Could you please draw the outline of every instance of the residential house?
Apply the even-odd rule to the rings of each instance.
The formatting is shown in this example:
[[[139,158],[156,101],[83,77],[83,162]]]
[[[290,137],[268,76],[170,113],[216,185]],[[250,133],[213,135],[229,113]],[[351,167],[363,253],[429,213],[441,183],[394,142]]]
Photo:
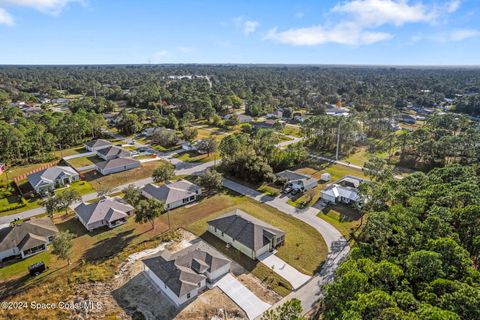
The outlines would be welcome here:
[[[327,115],[340,116],[348,116],[350,112],[351,111],[347,108],[343,107],[338,107],[334,105],[328,105],[325,111]]]
[[[238,115],[239,123],[250,123],[254,120],[253,119],[251,116],[243,114],[240,114]]]
[[[98,157],[99,157],[105,160],[109,160],[113,159],[118,158],[130,157],[132,154],[131,152],[120,147],[114,146],[108,146],[110,147],[102,148],[96,151]]]
[[[295,190],[298,192],[304,192],[310,190],[318,185],[318,181],[310,176],[312,175],[304,174],[300,173],[289,170],[285,170],[276,174],[277,177],[286,182],[284,184],[284,189],[290,188],[291,190]]]
[[[277,110],[273,112],[266,115],[267,118],[272,119],[282,119],[283,117],[283,110]]]
[[[179,306],[193,299],[200,293],[207,289],[207,282],[212,283],[230,271],[231,261],[221,256],[201,243],[197,243],[172,254],[167,251],[146,258],[142,260],[145,272],[156,286],[175,303],[175,305]]]
[[[149,199],[155,199],[164,202],[167,210],[173,209],[187,204],[196,201],[199,195],[201,195],[201,187],[186,180],[181,180],[174,182],[168,182],[160,186],[153,184],[147,184],[142,190],[142,195]]]
[[[251,216],[240,209],[236,209],[215,219],[208,221],[208,231],[224,241],[252,259],[255,260],[263,254],[273,250],[284,242],[285,234],[282,230],[276,228],[262,221]]]
[[[321,197],[325,202],[332,203],[336,203],[353,204],[358,203],[362,200],[358,188],[365,180],[361,178],[352,176],[346,176],[341,179],[331,184],[321,191]]]
[[[27,177],[29,182],[35,191],[39,194],[44,194],[49,191],[54,191],[55,188],[62,187],[79,180],[79,174],[72,168],[68,166],[55,166],[31,174]]]
[[[24,258],[28,257],[47,250],[47,245],[52,242],[55,236],[59,231],[50,218],[46,217],[41,218],[32,218],[19,224],[0,229],[0,261],[6,258],[17,256]]]
[[[99,150],[113,146],[111,145],[113,144],[109,141],[102,139],[96,139],[98,140],[93,140],[88,142],[84,144],[84,148],[92,152],[96,152]]]
[[[262,129],[267,129],[274,128],[274,126],[278,124],[281,128],[284,128],[286,124],[285,121],[280,121],[271,119],[260,122],[255,122],[253,123],[254,127]]]
[[[416,119],[412,115],[402,114],[400,117],[399,121],[405,123],[410,124],[414,124],[416,123]]]
[[[129,158],[117,158],[97,163],[95,165],[96,170],[103,175],[107,175],[124,171],[140,167],[141,163],[140,161]]]
[[[106,197],[99,201],[94,203],[83,203],[77,206],[74,210],[77,218],[85,227],[89,231],[105,226],[112,228],[120,225],[126,223],[129,216],[134,213],[134,208],[130,205],[116,198],[110,198]]]

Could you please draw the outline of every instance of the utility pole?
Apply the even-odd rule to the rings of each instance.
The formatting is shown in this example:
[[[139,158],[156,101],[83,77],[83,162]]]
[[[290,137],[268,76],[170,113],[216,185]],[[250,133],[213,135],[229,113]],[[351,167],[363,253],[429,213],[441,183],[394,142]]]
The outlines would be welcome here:
[[[95,85],[93,85],[94,98],[96,99],[97,98]]]
[[[339,158],[339,153],[340,137],[340,129],[341,119],[338,124],[337,133],[337,137],[336,154],[336,159],[334,160],[338,160]]]

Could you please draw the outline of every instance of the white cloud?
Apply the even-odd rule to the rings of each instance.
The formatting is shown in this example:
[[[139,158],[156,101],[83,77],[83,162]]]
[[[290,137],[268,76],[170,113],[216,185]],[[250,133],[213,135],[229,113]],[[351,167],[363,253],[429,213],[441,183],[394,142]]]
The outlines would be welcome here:
[[[163,63],[171,57],[169,52],[166,50],[163,50],[155,52],[151,57],[150,60],[151,63]]]
[[[247,20],[242,17],[237,17],[233,19],[234,24],[237,28],[241,29],[244,34],[248,35],[256,31],[256,30],[260,25],[261,24],[257,21],[251,20]]]
[[[13,17],[5,10],[1,8],[0,9],[0,24],[7,25],[7,26],[11,26],[15,24]]]
[[[434,34],[426,35],[419,34],[412,37],[412,45],[421,41],[432,41],[442,43],[456,42],[474,38],[480,38],[480,30],[474,29],[456,29],[458,30],[453,30]]]
[[[310,46],[328,43],[335,43],[349,45],[358,45],[371,44],[392,39],[395,35],[377,30],[381,26],[390,25],[398,27],[411,23],[434,23],[440,16],[457,11],[461,2],[460,0],[451,0],[440,6],[431,4],[427,5],[420,1],[413,2],[408,0],[350,0],[335,5],[330,11],[331,20],[336,22],[320,24],[308,27],[288,29],[280,32],[275,28],[269,31],[265,38],[286,44],[297,46]]]
[[[461,3],[461,0],[451,0],[446,6],[446,10],[448,13],[452,13],[457,11],[460,7]]]
[[[292,29],[278,33],[276,29],[271,29],[266,38],[282,43],[297,46],[313,46],[328,43],[335,43],[347,45],[353,45],[370,44],[391,39],[393,35],[383,32],[377,32],[367,31],[357,28],[356,24],[344,23],[330,28],[326,28],[321,25],[304,28]]]
[[[18,6],[25,7],[37,10],[42,12],[56,15],[60,13],[67,4],[71,2],[76,2],[85,3],[85,0],[0,0],[0,5],[7,6]]]
[[[465,40],[471,38],[475,38],[480,37],[480,30],[466,29],[462,29],[464,30],[456,30],[452,32],[447,36],[447,40],[450,41],[460,41]]]
[[[411,4],[406,0],[354,0],[335,6],[331,12],[346,13],[351,15],[354,21],[363,26],[378,26],[386,24],[392,24],[398,26],[408,23],[421,22],[430,22],[434,20],[436,15],[434,12],[420,2],[415,4]]]

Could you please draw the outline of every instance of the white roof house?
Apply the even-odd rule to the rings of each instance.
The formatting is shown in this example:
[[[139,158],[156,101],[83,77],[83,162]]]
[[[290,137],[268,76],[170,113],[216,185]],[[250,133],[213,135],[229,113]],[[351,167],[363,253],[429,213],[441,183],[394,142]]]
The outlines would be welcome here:
[[[149,199],[155,199],[164,202],[166,209],[172,209],[192,202],[196,200],[201,193],[201,187],[186,180],[180,180],[175,182],[168,182],[160,186],[153,184],[147,184],[142,190],[142,195]]]
[[[68,166],[54,166],[28,175],[28,180],[33,188],[37,193],[42,194],[48,191],[53,191],[57,187],[64,186],[75,181],[79,180],[79,174],[72,168]]]
[[[346,203],[346,204],[359,202],[361,199],[358,188],[365,180],[364,179],[352,176],[345,176],[345,177],[328,186],[321,191],[321,198],[327,202],[336,203]]]
[[[289,187],[296,190],[304,192],[313,188],[318,185],[318,181],[311,176],[312,175],[304,174],[300,173],[289,170],[285,170],[276,174],[280,178],[286,180],[285,187]]]

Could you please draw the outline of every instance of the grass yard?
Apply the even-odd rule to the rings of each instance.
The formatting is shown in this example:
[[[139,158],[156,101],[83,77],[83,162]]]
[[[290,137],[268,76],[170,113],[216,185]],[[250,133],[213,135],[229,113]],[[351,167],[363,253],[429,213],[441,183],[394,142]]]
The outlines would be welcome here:
[[[312,175],[314,178],[319,179],[322,173],[326,172],[330,173],[331,177],[330,183],[339,179],[347,175],[358,176],[356,177],[365,178],[364,173],[360,170],[338,164],[333,164],[316,160],[315,160],[310,163],[310,166],[299,169],[295,171]]]
[[[77,169],[82,168],[80,167],[90,166],[100,162],[105,161],[104,160],[95,155],[93,156],[88,156],[76,158],[68,160],[68,164],[74,168]]]
[[[55,156],[59,158],[61,158],[72,155],[88,152],[83,146],[76,146],[78,147],[74,147],[62,150],[56,151],[55,152]]]
[[[155,169],[162,164],[167,162],[160,160],[156,161],[142,163],[140,167],[122,172],[105,176],[103,176],[99,173],[95,171],[92,171],[86,174],[86,180],[89,181],[95,190],[98,190],[102,188],[112,188],[142,179],[150,177]]]
[[[337,205],[327,207],[321,212],[317,216],[322,219],[334,226],[338,230],[342,233],[342,234],[347,240],[352,241],[352,233],[357,235],[365,224],[367,219],[365,216],[363,219],[363,223],[362,225],[361,215],[359,212],[350,207],[346,205],[340,204],[335,204]]]
[[[277,255],[293,266],[303,273],[311,275],[317,270],[326,258],[327,252],[327,247],[322,237],[314,228],[295,218],[268,206],[259,203],[247,197],[239,196],[219,195],[205,200],[200,203],[187,210],[201,212],[204,217],[196,222],[188,225],[186,229],[198,235],[204,234],[207,229],[207,221],[217,217],[236,208],[240,209],[255,217],[264,221],[286,232],[285,245],[279,248]],[[222,206],[217,205],[218,201],[222,202]]]
[[[373,154],[368,152],[367,147],[360,147],[356,152],[352,154],[347,157],[340,159],[343,161],[356,165],[361,166],[363,167],[366,162],[372,158],[376,156],[377,157],[385,159],[389,156],[387,152],[377,153],[373,153]]]
[[[282,131],[284,134],[297,137],[302,137],[301,131],[299,126],[288,125],[288,123]]]
[[[268,196],[275,197],[279,195],[281,191],[278,187],[271,185],[264,184],[257,188],[256,190]]]
[[[187,151],[179,154],[175,155],[176,158],[184,162],[208,162],[212,161],[216,159],[218,160],[220,157],[218,152],[212,153],[210,155],[206,154],[202,154],[195,151]]]
[[[259,203],[246,197],[238,196],[217,195],[189,209],[189,213],[194,210],[201,216],[205,216],[189,224],[186,229],[201,237],[222,252],[239,263],[268,285],[271,289],[284,296],[291,290],[290,284],[284,279],[275,274],[264,265],[252,260],[233,248],[227,249],[224,242],[207,232],[207,221],[219,216],[236,208],[240,209],[255,217],[264,221],[286,232],[285,245],[278,248],[277,255],[301,272],[311,275],[318,270],[326,258],[328,251],[325,243],[322,237],[315,229],[295,218],[268,206]]]
[[[48,267],[52,259],[50,252],[46,251],[19,261],[15,263],[10,263],[9,265],[6,261],[4,267],[0,267],[0,279],[7,279],[19,274],[23,274],[28,273],[28,266],[29,266],[38,262],[44,262]]]
[[[66,188],[58,189],[56,191],[57,194],[61,193],[65,190],[69,188],[76,190],[80,195],[84,195],[96,192],[92,185],[89,182],[85,181],[77,181],[70,184],[70,186]]]
[[[235,131],[230,131],[223,129],[215,127],[205,126],[199,126],[201,127],[196,127],[198,131],[198,134],[196,139],[200,140],[208,138],[213,138],[219,142],[220,141],[226,136],[233,133]]]

